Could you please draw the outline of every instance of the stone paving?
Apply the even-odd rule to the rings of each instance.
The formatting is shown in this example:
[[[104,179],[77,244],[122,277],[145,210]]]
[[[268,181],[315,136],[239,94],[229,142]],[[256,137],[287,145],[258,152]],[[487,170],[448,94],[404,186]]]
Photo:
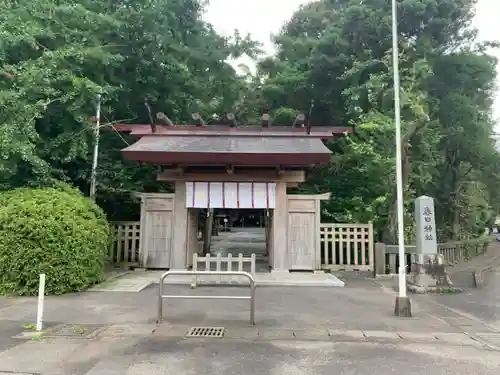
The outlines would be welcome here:
[[[321,287],[343,287],[344,283],[332,274],[326,273],[261,273],[257,272],[254,277],[257,287],[282,286]],[[160,278],[164,271],[140,271],[138,272],[131,272],[104,283],[91,288],[91,291],[98,292],[139,292],[154,284],[158,284]],[[165,280],[165,285],[191,285],[193,281],[193,277],[189,276],[178,276],[174,275]],[[247,278],[234,276],[231,283],[236,285],[248,285]],[[215,277],[211,282],[209,276],[198,277],[198,284],[209,283],[215,284]],[[222,283],[231,284],[223,280]]]
[[[245,256],[249,256],[254,252],[258,258],[263,258],[266,254],[265,228],[233,228],[231,232],[222,233],[218,236],[214,236],[212,240],[211,253],[213,255],[221,254],[223,256],[227,256],[228,252],[234,255],[241,253]]]
[[[265,228],[232,228],[231,232],[220,233],[219,236],[212,237],[210,253],[213,256],[217,256],[219,253],[222,257],[226,257],[230,252],[235,258],[241,253],[245,257],[249,257],[254,253],[256,256],[256,271],[265,273],[269,272],[269,267],[265,235]],[[249,272],[251,267],[247,266],[245,271]]]
[[[344,283],[332,274],[324,273],[282,273],[278,274],[270,273],[267,261],[264,257],[266,251],[265,240],[265,228],[240,228],[230,232],[226,232],[214,237],[211,250],[211,255],[216,256],[220,254],[225,257],[228,253],[232,253],[235,259],[240,252],[247,258],[254,252],[258,258],[255,278],[257,286],[299,286],[322,287],[343,287]],[[124,274],[110,281],[94,287],[91,291],[124,292],[139,292],[151,285],[159,282],[162,271],[139,271]],[[170,276],[166,282],[172,284],[190,285],[193,277],[187,276]],[[232,277],[235,284],[248,284],[247,278]],[[250,264],[245,264],[245,271],[250,272]],[[205,276],[202,281],[211,279]]]

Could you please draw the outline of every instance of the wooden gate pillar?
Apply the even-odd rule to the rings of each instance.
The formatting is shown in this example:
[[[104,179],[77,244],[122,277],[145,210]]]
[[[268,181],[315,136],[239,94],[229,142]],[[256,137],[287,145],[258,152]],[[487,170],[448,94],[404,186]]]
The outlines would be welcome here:
[[[287,207],[288,203],[286,191],[286,183],[282,182],[278,182],[276,185],[276,203],[271,223],[272,227],[270,231],[271,237],[269,241],[271,266],[274,272],[278,272],[283,271],[288,272],[289,268],[287,253],[287,237],[288,215],[288,209]]]
[[[186,269],[186,262],[188,242],[188,210],[186,206],[186,183],[180,181],[175,183],[173,224],[172,229],[172,251],[170,265],[170,269]]]

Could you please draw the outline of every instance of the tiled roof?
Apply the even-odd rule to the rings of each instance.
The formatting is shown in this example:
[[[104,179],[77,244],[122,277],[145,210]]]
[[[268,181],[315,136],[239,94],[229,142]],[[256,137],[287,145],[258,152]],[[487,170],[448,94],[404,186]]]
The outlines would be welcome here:
[[[181,136],[171,136],[167,137],[151,136],[145,136],[130,146],[121,151],[126,152],[148,152],[187,153],[236,153],[240,154],[244,153],[267,154],[331,154],[331,152],[323,143],[320,139],[316,138],[280,137],[251,137],[247,136],[243,137],[231,136],[207,137]]]
[[[279,137],[221,136],[217,137],[183,136],[144,136],[134,144],[122,150],[125,159],[133,161],[163,165],[225,165],[248,166],[299,166],[308,167],[314,165],[326,163],[330,159],[331,151],[325,146],[320,138]]]

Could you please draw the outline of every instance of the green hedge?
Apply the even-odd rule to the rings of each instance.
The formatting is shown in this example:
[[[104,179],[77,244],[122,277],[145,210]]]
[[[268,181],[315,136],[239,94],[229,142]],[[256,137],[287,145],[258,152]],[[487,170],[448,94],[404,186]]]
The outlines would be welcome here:
[[[65,185],[59,185],[55,188],[32,189],[24,188],[0,193],[0,294],[37,295],[40,272],[46,274],[46,294],[59,294],[82,291],[94,284],[103,280],[110,237],[109,225],[101,209],[77,190]]]

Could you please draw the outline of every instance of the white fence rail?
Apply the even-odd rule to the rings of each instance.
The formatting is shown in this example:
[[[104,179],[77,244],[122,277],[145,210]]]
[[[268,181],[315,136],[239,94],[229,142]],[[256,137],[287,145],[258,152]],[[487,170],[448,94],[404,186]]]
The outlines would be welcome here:
[[[256,268],[256,255],[252,253],[250,257],[245,257],[240,253],[237,257],[233,257],[231,253],[224,257],[219,254],[216,256],[212,256],[208,254],[202,257],[197,254],[193,254],[193,266],[192,271],[215,271],[221,273],[217,275],[211,275],[204,277],[201,281],[199,276],[193,276],[192,287],[195,287],[200,284],[212,283],[219,284],[237,284],[241,283],[240,277],[232,275],[225,275],[220,272],[224,271],[233,272],[231,271],[243,272],[249,272],[251,276],[255,276]]]

